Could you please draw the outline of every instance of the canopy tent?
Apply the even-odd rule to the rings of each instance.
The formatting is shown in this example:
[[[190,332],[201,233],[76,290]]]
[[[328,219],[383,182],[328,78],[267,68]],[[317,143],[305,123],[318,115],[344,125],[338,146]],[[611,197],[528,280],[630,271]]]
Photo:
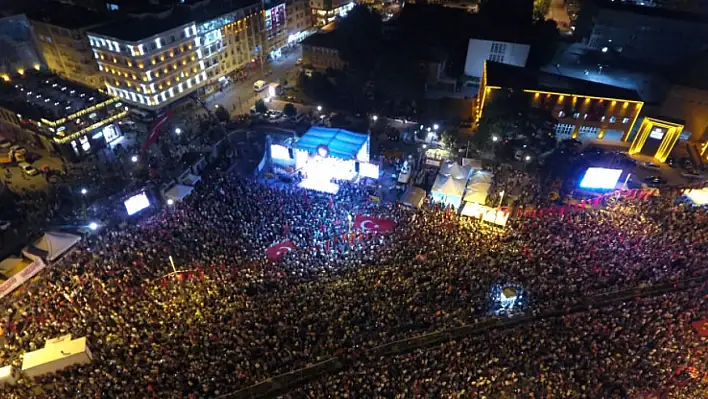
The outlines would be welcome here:
[[[167,190],[165,191],[164,195],[166,199],[170,199],[176,202],[181,201],[185,198],[191,194],[194,189],[193,187],[179,184],[175,184]]]
[[[436,178],[431,191],[431,195],[435,201],[454,206],[456,208],[460,206],[465,187],[465,180],[457,179],[451,177],[447,177],[439,174]]]
[[[85,337],[72,340],[70,334],[56,339],[46,341],[44,348],[23,354],[22,372],[29,377],[34,377],[55,372],[68,367],[78,364],[89,364],[92,360],[92,355],[87,345]]]
[[[338,158],[348,160],[358,160],[364,162],[369,162],[368,149],[369,136],[365,134],[354,133],[343,129],[329,128],[316,126],[309,129],[296,143],[295,148],[301,150],[317,155],[322,147],[327,151],[327,155]]]
[[[485,171],[477,170],[470,178],[467,183],[464,198],[464,202],[483,204],[485,204],[492,182],[492,178],[491,173]]]
[[[708,204],[708,188],[703,188],[701,189],[688,189],[684,190],[683,194],[687,197],[696,205],[704,205]]]
[[[452,177],[459,180],[459,179],[466,180],[469,176],[471,169],[470,167],[460,165],[460,164],[452,162],[445,162],[441,167],[439,174],[448,177]]]
[[[400,201],[403,205],[411,207],[420,208],[422,205],[426,196],[425,190],[420,188],[410,186],[404,193]]]
[[[54,261],[65,253],[80,241],[81,237],[76,235],[59,232],[46,232],[43,236],[32,244],[25,248],[22,252],[25,257],[33,260],[40,259],[44,259],[48,261]]]

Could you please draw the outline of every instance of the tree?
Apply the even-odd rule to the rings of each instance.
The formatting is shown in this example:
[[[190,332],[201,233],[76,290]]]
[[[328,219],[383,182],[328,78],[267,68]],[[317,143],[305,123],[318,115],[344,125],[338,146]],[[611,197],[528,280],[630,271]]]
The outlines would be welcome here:
[[[297,110],[295,106],[291,103],[286,103],[283,108],[283,114],[288,117],[295,117],[297,114]]]
[[[222,106],[217,104],[215,108],[214,114],[220,122],[225,122],[229,120],[230,118],[229,112]]]
[[[261,113],[265,113],[269,110],[268,109],[263,99],[258,99],[255,104],[255,108],[256,112]]]

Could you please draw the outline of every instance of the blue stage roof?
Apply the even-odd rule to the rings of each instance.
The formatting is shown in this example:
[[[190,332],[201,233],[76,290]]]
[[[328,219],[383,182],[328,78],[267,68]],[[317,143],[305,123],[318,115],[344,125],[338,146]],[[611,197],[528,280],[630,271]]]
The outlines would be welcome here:
[[[315,154],[319,145],[326,145],[329,150],[330,156],[343,159],[355,159],[359,151],[366,143],[369,135],[352,132],[342,129],[319,127],[311,127],[296,144],[297,149],[304,150]]]

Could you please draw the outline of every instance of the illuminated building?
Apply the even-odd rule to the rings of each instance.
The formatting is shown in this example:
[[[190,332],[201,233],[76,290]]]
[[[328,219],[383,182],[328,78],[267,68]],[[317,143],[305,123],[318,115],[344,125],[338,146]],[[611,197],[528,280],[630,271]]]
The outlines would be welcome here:
[[[487,61],[485,64],[478,94],[474,102],[476,121],[482,117],[485,107],[499,91],[509,89],[522,90],[528,94],[529,100],[534,107],[547,109],[558,121],[555,127],[556,136],[560,140],[570,138],[628,141],[634,125],[644,104],[635,91],[588,81]]]
[[[523,67],[525,66],[531,45],[518,43],[502,41],[487,40],[472,38],[469,39],[464,71],[466,76],[481,77],[484,63],[487,60]]]
[[[629,150],[629,154],[634,154],[639,153],[653,157],[661,162],[665,162],[679,138],[684,127],[683,121],[674,120],[670,120],[666,118],[657,118],[645,116],[642,122]]]
[[[646,62],[657,65],[672,65],[691,60],[695,56],[703,52],[705,42],[708,37],[708,19],[704,16],[675,10],[628,5],[608,0],[595,0],[585,2],[577,21],[576,34],[582,38],[584,44],[590,49],[600,51],[605,48],[622,59]]]
[[[355,3],[350,0],[310,0],[310,6],[312,13],[315,26],[323,26],[333,21],[338,16],[344,16],[354,7]]]
[[[31,26],[25,15],[16,15],[4,18],[0,18],[0,77],[5,80],[11,75],[18,73],[19,70],[25,70],[37,67],[38,68],[43,67],[43,62],[36,48]]]
[[[309,0],[286,0],[287,26],[287,44],[298,43],[306,37],[312,27],[312,15],[310,9]]]
[[[55,3],[49,3],[39,11],[29,14],[30,19],[38,48],[45,60],[49,70],[63,78],[80,83],[95,89],[104,89],[103,78],[93,57],[86,30],[106,22],[106,18],[99,14],[90,12],[82,8],[66,6]]]
[[[97,91],[47,73],[28,71],[22,76],[13,76],[11,82],[0,82],[0,123],[6,131],[34,142],[52,152],[60,153],[63,157],[75,161],[119,139],[122,133],[116,123],[127,115],[128,107],[117,98],[107,96]]]
[[[233,10],[224,12],[223,3],[200,2],[189,6],[178,7],[170,12],[139,17],[128,17],[94,29],[88,34],[94,57],[103,76],[108,93],[136,106],[151,110],[161,109],[195,92],[204,96],[216,90],[225,76],[243,67],[253,60],[263,57],[263,20],[261,3],[247,0],[241,3],[231,2]]]

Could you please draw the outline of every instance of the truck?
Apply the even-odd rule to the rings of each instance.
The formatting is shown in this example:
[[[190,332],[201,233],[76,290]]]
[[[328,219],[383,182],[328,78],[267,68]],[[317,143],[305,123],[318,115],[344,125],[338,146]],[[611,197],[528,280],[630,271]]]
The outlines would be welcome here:
[[[283,89],[281,84],[277,83],[270,83],[268,87],[268,93],[267,93],[269,97],[277,97],[283,94]]]

